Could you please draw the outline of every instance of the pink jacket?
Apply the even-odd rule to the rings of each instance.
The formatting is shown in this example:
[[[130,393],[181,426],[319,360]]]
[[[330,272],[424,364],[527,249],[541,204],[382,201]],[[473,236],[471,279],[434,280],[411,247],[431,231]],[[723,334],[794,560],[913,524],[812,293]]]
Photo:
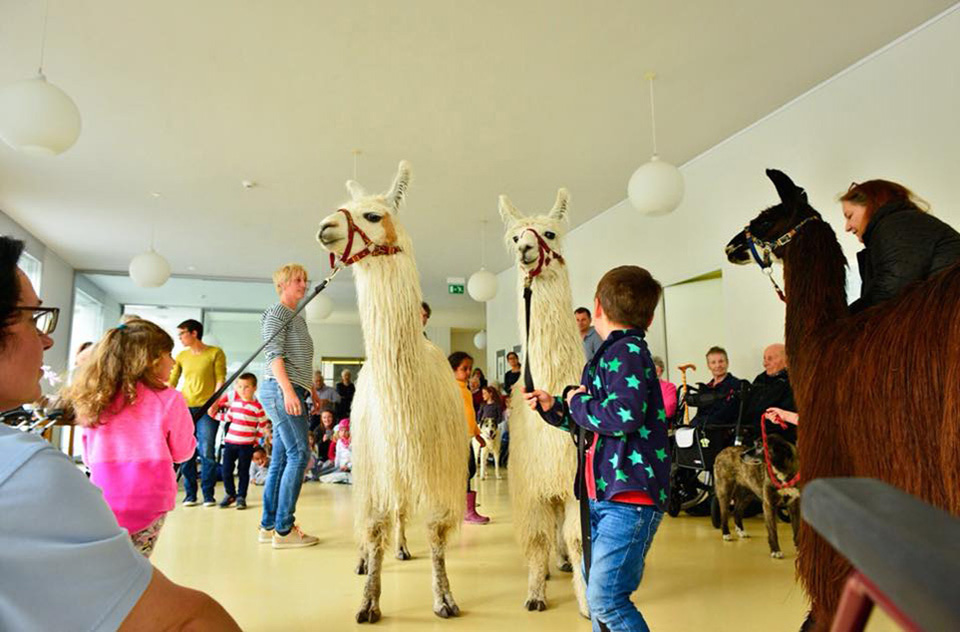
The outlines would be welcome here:
[[[141,383],[138,387],[136,401],[116,413],[103,412],[100,417],[100,425],[84,429],[82,441],[84,462],[90,469],[92,482],[103,491],[104,498],[114,513],[120,526],[132,534],[145,528],[175,507],[177,487],[173,464],[190,460],[196,448],[192,418],[181,393],[173,389],[154,390]]]
[[[673,384],[664,380],[660,380],[660,384],[666,416],[669,418],[673,416],[676,412],[678,403],[677,387]]]

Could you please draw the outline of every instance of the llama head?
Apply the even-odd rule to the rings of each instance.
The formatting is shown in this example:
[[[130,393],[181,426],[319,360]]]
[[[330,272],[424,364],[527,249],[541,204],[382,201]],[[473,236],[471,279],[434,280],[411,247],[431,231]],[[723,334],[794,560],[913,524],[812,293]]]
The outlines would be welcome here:
[[[728,260],[732,263],[740,265],[748,264],[754,261],[751,246],[758,248],[758,242],[771,245],[770,254],[779,259],[788,243],[779,244],[775,243],[783,237],[789,242],[792,237],[791,232],[810,219],[820,219],[820,214],[809,205],[805,191],[800,187],[796,186],[790,178],[781,171],[769,169],[765,172],[775,186],[780,198],[780,203],[764,210],[749,223],[745,229],[741,231],[730,240],[725,249]]]
[[[367,247],[371,249],[404,246],[409,240],[404,230],[395,220],[403,201],[411,178],[411,167],[407,161],[402,161],[399,165],[397,174],[389,190],[381,194],[368,194],[357,182],[350,180],[345,185],[352,198],[321,221],[317,239],[324,248],[335,255],[350,257]],[[349,226],[352,220],[354,229]],[[349,244],[350,252],[346,252]]]
[[[542,275],[555,274],[559,267],[556,255],[562,255],[562,239],[568,228],[567,212],[569,203],[569,192],[562,187],[558,192],[555,204],[549,212],[543,215],[523,216],[517,210],[505,194],[499,197],[500,214],[506,227],[505,240],[508,250],[514,253],[517,264],[522,271],[527,274],[539,268]]]

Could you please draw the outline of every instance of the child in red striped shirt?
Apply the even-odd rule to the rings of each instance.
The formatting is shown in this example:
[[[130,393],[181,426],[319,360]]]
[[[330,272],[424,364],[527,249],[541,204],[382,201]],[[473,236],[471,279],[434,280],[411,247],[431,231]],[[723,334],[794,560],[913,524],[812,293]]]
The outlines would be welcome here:
[[[251,373],[244,373],[238,378],[233,396],[224,395],[220,400],[210,407],[209,415],[221,421],[229,423],[223,446],[221,468],[226,496],[220,503],[220,508],[227,508],[235,502],[238,510],[246,509],[246,495],[249,483],[250,465],[255,447],[259,438],[263,436],[267,420],[263,407],[255,397],[257,386],[257,377]],[[238,490],[234,486],[234,465],[238,465]]]

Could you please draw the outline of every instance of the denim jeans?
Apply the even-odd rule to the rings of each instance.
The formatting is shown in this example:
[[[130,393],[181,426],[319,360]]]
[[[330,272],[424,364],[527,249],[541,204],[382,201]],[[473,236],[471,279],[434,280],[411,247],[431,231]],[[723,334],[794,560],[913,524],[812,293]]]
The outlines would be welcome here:
[[[593,542],[592,561],[587,589],[587,596],[594,632],[599,632],[601,620],[611,632],[648,632],[649,628],[640,613],[630,599],[633,592],[638,588],[643,574],[645,558],[664,514],[653,506],[642,506],[606,501],[596,501],[590,500],[591,529]]]
[[[196,459],[199,454],[201,465],[201,488],[204,501],[213,501],[216,481],[216,472],[218,465],[215,455],[215,444],[219,423],[205,414],[195,423],[195,435],[197,442],[197,450],[191,458],[180,466],[184,481],[185,500],[197,500],[197,476]],[[195,407],[189,409],[192,416],[203,407]]]
[[[285,411],[283,395],[276,380],[264,379],[259,394],[261,403],[273,424],[273,450],[264,490],[261,527],[265,529],[275,528],[281,535],[289,532],[294,524],[296,504],[300,493],[305,469],[309,459],[308,430],[308,408],[305,402],[308,392],[300,386],[293,386],[301,405],[301,416],[291,416]]]
[[[225,494],[230,497],[246,498],[249,482],[250,467],[254,445],[236,445],[226,442],[223,447],[221,470]],[[236,464],[238,468],[238,476],[239,492],[234,486],[233,472]]]

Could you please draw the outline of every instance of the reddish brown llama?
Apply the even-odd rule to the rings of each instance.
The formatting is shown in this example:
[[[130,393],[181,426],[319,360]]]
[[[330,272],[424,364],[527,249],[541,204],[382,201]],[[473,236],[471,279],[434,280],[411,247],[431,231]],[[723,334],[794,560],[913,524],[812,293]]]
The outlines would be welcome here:
[[[747,231],[758,241],[773,243],[810,217],[789,242],[772,250],[783,263],[786,297],[785,340],[791,366],[791,378],[799,413],[798,444],[802,482],[824,477],[868,477],[883,480],[956,515],[960,515],[960,367],[960,264],[906,290],[898,298],[850,316],[845,297],[845,259],[833,230],[807,202],[805,193],[781,172],[768,170],[782,202],[764,211],[727,245],[728,260],[741,265],[752,262]],[[851,565],[805,524],[800,531],[797,562],[798,575],[811,600],[810,630],[828,630]]]

